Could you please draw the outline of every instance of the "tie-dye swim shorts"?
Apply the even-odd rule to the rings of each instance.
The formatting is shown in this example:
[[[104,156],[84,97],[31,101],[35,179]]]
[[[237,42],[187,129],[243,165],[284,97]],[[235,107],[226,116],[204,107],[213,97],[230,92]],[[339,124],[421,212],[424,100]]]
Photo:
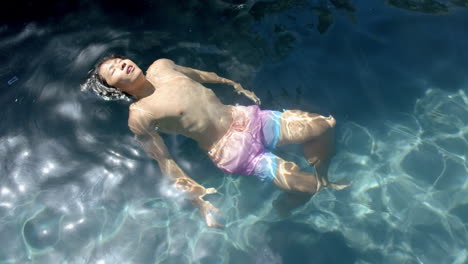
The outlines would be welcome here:
[[[232,173],[244,175],[254,175],[263,181],[272,181],[276,173],[276,156],[271,152],[277,145],[280,135],[280,127],[281,113],[277,111],[262,110],[256,105],[250,106],[234,106],[232,112],[233,120],[229,129],[225,135],[214,145],[208,153],[210,157],[218,167],[227,173]]]

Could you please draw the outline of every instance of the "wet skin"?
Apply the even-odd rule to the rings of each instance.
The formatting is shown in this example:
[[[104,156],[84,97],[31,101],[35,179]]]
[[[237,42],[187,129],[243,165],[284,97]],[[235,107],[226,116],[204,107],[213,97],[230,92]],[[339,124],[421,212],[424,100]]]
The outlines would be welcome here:
[[[202,83],[221,83],[233,86],[236,92],[245,95],[256,103],[261,103],[253,92],[243,89],[240,84],[228,79],[220,77],[215,73],[202,71],[178,65],[167,59],[159,59],[149,67],[145,76],[137,65],[130,60],[114,59],[106,62],[99,68],[99,74],[111,85],[138,98],[130,107],[128,125],[146,152],[156,160],[170,184],[183,193],[201,212],[208,226],[221,227],[214,219],[213,214],[220,211],[207,201],[203,200],[203,195],[216,192],[214,188],[205,189],[183,172],[170,155],[159,133],[180,134],[197,141],[200,147],[207,151],[227,132],[232,121],[231,106],[222,104],[211,89],[206,88]],[[281,130],[278,145],[293,144],[303,144],[305,157],[316,169],[315,175],[302,172],[295,163],[278,158],[278,167],[274,183],[284,191],[305,193],[308,197],[325,186],[341,189],[347,186],[329,183],[327,177],[328,166],[333,155],[334,142],[333,133],[335,122],[333,117],[326,117],[297,110],[283,111],[281,118]]]

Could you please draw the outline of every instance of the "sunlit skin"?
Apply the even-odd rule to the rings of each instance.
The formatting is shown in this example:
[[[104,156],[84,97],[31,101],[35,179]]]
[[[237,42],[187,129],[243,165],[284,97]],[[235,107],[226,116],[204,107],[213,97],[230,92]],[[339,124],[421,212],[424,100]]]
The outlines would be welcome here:
[[[211,72],[206,72],[178,65],[167,59],[156,60],[148,69],[146,77],[137,65],[130,60],[113,59],[104,63],[99,70],[99,74],[112,86],[138,98],[129,108],[129,126],[146,152],[158,162],[163,175],[199,209],[207,225],[211,227],[222,227],[214,220],[213,213],[220,213],[210,202],[203,200],[204,195],[217,192],[214,188],[205,188],[189,177],[176,163],[170,155],[159,133],[180,134],[195,140],[203,150],[208,151],[228,130],[232,121],[231,106],[222,104],[211,89],[205,87],[201,83],[219,83],[233,86],[237,93],[243,94],[259,105],[260,101],[253,92],[244,89],[240,84]],[[305,158],[317,169],[315,175],[303,172],[295,163],[278,158],[278,167],[274,183],[280,188],[291,193],[305,193],[308,197],[326,186],[341,190],[347,186],[329,183],[327,176],[328,167],[334,152],[334,134],[335,119],[297,110],[283,111],[281,118],[281,130],[278,145],[295,144],[303,144]]]

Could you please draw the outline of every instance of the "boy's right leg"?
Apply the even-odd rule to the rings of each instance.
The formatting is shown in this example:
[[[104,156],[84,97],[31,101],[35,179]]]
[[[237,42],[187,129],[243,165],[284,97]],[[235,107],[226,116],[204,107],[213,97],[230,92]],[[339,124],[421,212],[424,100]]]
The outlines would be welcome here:
[[[300,167],[295,163],[290,161],[286,161],[281,158],[276,156],[276,163],[277,165],[275,177],[273,180],[276,186],[286,191],[293,192],[308,193],[306,194],[312,195],[316,192],[320,190],[321,184],[316,175],[309,173],[300,171]]]
[[[321,184],[317,179],[316,175],[300,171],[299,166],[293,162],[286,161],[276,156],[276,166],[277,164],[276,173],[273,182],[280,188],[285,191],[273,202],[273,206],[281,217],[285,217],[289,216],[292,210],[301,206],[311,199],[313,194],[320,190]]]

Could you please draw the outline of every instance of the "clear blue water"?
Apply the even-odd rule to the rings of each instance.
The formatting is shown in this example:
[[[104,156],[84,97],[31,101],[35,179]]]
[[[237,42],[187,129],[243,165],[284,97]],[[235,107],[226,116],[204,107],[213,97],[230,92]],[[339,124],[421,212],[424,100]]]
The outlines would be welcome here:
[[[308,6],[291,5],[255,20],[249,11],[257,1],[232,1],[236,5],[226,6],[227,1],[213,1],[201,4],[197,1],[167,4],[147,2],[144,10],[87,3],[86,7],[50,17],[0,26],[0,86],[1,90],[0,159],[0,263],[360,263],[468,263],[468,74],[468,37],[466,33],[468,10],[451,5],[449,14],[436,15],[410,11],[387,5],[382,1],[354,1],[355,14],[336,9],[328,2],[334,21],[324,34],[319,34],[315,1],[306,1]],[[272,207],[273,202],[282,192],[253,178],[222,174],[193,141],[176,136],[164,136],[171,152],[182,168],[204,186],[217,188],[219,192],[207,198],[222,211],[226,226],[225,230],[207,229],[195,209],[165,192],[157,165],[144,154],[126,126],[127,112],[125,103],[107,103],[79,93],[79,85],[97,58],[112,52],[120,52],[132,58],[144,68],[160,57],[167,57],[183,65],[214,72],[240,82],[259,96],[265,109],[297,109],[333,115],[338,119],[337,152],[330,169],[331,179],[350,179],[354,185],[343,191],[323,190],[287,218],[281,218]],[[248,100],[233,95],[230,87],[210,86],[226,104],[248,104]],[[283,156],[305,165],[293,148],[282,150]]]

